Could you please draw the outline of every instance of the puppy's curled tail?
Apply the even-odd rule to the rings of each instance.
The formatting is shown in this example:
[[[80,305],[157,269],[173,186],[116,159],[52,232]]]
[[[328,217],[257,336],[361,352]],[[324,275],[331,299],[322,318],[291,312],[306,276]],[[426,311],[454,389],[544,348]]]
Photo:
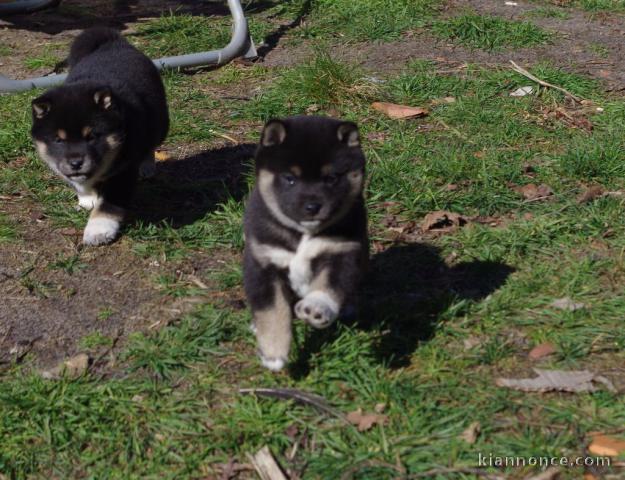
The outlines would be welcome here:
[[[94,52],[103,45],[112,42],[123,40],[123,38],[115,29],[104,27],[95,27],[84,31],[75,39],[71,47],[69,56],[66,61],[71,69],[74,66],[83,58]]]

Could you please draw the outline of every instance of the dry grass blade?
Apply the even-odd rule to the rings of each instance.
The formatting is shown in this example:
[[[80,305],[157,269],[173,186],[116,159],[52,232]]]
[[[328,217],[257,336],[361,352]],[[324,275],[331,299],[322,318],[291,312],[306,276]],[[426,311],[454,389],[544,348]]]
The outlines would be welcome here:
[[[583,100],[576,96],[567,90],[563,88],[540,79],[529,72],[525,69],[521,67],[513,61],[509,60],[513,67],[511,68],[518,73],[526,77],[547,88],[551,88],[557,90],[561,92],[576,102],[580,104]]]
[[[295,389],[277,388],[244,388],[239,390],[239,394],[249,394],[274,398],[285,400],[293,400],[299,403],[309,405],[323,412],[327,413],[343,420],[347,421],[344,415],[339,411],[333,407],[322,397]]]

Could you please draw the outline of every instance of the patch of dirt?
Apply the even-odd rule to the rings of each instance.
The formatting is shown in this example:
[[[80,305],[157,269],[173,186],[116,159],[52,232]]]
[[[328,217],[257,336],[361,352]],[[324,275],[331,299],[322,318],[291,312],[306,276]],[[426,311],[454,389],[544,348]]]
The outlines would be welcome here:
[[[566,9],[570,16],[566,19],[529,17],[528,13],[540,6],[533,3],[519,1],[517,6],[506,6],[504,2],[494,2],[490,0],[456,0],[451,3],[450,14],[456,14],[471,9],[480,14],[488,14],[512,20],[530,21],[557,34],[554,43],[512,50],[488,51],[466,48],[436,37],[425,31],[408,32],[402,39],[389,42],[360,42],[345,44],[333,44],[330,50],[337,59],[355,64],[369,71],[386,75],[400,72],[411,60],[424,59],[443,64],[470,63],[484,65],[510,65],[510,59],[522,65],[530,65],[546,61],[572,72],[589,75],[603,82],[609,90],[625,90],[625,17],[617,14],[598,16],[571,9]],[[297,45],[280,44],[263,59],[266,66],[289,66],[300,63],[314,54],[310,42],[304,42]],[[600,55],[595,52],[597,46],[605,46],[605,54]]]
[[[28,352],[34,354],[38,364],[49,366],[84,349],[80,343],[81,339],[96,332],[109,337],[123,339],[134,331],[164,326],[189,311],[200,301],[211,301],[207,290],[207,298],[190,298],[174,299],[163,294],[154,280],[159,275],[199,278],[210,286],[207,274],[221,267],[229,253],[213,253],[210,258],[192,256],[182,261],[161,263],[157,260],[140,257],[131,251],[129,242],[123,237],[117,242],[107,247],[85,248],[80,246],[82,231],[69,228],[55,228],[37,207],[23,198],[2,202],[0,211],[14,219],[19,226],[19,241],[0,244],[0,342],[0,362],[9,361]],[[67,260],[78,256],[72,267],[67,267]]]

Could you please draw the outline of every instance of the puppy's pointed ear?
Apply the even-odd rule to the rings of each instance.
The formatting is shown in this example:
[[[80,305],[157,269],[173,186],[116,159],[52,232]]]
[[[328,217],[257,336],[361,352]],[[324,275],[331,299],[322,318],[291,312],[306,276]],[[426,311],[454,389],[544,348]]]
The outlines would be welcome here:
[[[104,110],[108,110],[113,104],[113,97],[111,92],[109,88],[105,87],[96,90],[93,95],[94,102],[98,105]]]
[[[267,147],[279,145],[283,143],[286,138],[287,133],[286,128],[283,122],[277,119],[273,119],[268,121],[265,125],[261,135],[261,142],[262,146]]]
[[[45,117],[49,112],[51,108],[51,103],[40,96],[32,101],[32,107],[33,115],[38,119]]]
[[[349,147],[356,147],[360,146],[360,138],[357,125],[351,122],[345,122],[338,126],[337,133],[337,137],[339,141],[345,144]]]

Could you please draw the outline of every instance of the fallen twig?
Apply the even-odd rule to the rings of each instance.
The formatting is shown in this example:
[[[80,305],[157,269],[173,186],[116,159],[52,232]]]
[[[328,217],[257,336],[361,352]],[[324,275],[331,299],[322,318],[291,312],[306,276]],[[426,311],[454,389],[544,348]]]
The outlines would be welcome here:
[[[581,104],[582,100],[581,99],[562,87],[552,84],[540,79],[518,65],[514,61],[510,60],[510,63],[513,65],[512,69],[518,73],[526,77],[542,86],[547,88],[551,88],[557,90],[561,92],[576,102]]]
[[[322,397],[295,389],[279,388],[244,388],[239,390],[239,394],[252,394],[258,396],[262,396],[276,398],[286,400],[293,400],[300,403],[312,406],[319,410],[332,415],[345,421],[347,421],[344,415],[333,407]]]
[[[261,480],[287,480],[286,476],[280,467],[267,446],[263,446],[256,454],[252,455],[248,453],[247,456],[251,463],[254,467]]]

